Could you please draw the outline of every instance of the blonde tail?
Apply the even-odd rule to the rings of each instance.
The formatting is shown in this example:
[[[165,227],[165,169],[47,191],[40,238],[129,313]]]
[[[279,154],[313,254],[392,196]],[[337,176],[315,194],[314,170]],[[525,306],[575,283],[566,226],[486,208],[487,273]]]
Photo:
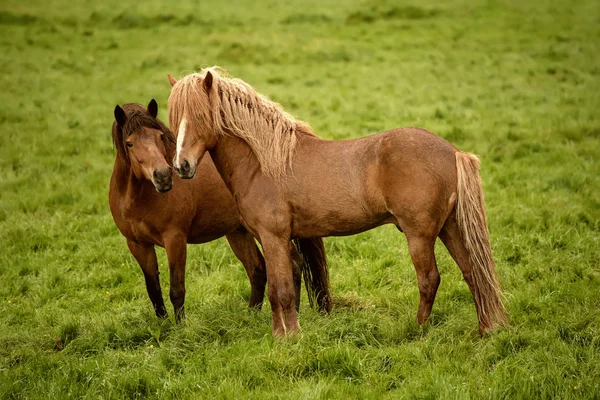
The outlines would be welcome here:
[[[502,302],[499,282],[491,250],[482,187],[479,172],[479,159],[473,154],[457,151],[456,158],[458,181],[457,222],[463,238],[465,246],[468,252],[474,286],[474,299],[477,307],[479,323],[481,332],[491,331],[495,326],[508,324],[504,306]]]

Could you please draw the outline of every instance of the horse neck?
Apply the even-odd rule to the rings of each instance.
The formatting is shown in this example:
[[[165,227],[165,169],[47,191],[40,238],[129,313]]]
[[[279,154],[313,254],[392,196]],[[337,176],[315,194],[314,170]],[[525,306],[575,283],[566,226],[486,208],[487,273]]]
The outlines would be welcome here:
[[[231,192],[234,192],[233,186],[242,187],[247,187],[252,181],[258,177],[265,177],[262,173],[260,163],[250,147],[245,141],[231,134],[227,134],[219,137],[217,143],[210,153],[214,163],[222,178]],[[301,131],[296,133],[298,141],[297,148],[302,147],[303,143],[307,143],[305,144],[324,140],[310,133],[306,133]]]
[[[216,145],[210,151],[211,157],[221,177],[230,191],[233,192],[242,185],[248,184],[248,177],[255,177],[257,173],[261,175],[261,170],[260,165],[256,157],[247,143],[238,137],[231,135],[224,135],[219,138]]]
[[[137,178],[128,164],[123,160],[118,157],[115,160],[113,172],[111,179],[111,183],[118,194],[122,197],[126,197],[132,200],[140,194],[151,183]]]

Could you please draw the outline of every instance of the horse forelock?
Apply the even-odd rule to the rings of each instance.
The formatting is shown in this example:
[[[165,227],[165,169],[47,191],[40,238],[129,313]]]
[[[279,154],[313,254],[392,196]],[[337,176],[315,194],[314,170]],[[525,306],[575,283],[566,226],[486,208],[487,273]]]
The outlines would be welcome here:
[[[248,144],[257,158],[264,174],[276,179],[285,176],[287,169],[291,168],[293,154],[297,144],[297,133],[314,134],[309,125],[297,120],[291,115],[284,111],[282,106],[256,91],[253,87],[240,79],[230,78],[224,70],[218,67],[211,67],[183,78],[174,85],[169,100],[169,121],[173,129],[179,129],[182,119],[186,119],[186,132],[194,131],[197,135],[203,129],[214,135],[232,135],[240,138]],[[203,85],[203,80],[209,71],[213,77],[212,84],[208,91]],[[190,130],[190,123],[195,124]]]
[[[126,139],[132,134],[146,128],[156,129],[163,133],[162,138],[166,153],[166,161],[171,164],[175,150],[175,138],[172,132],[157,118],[152,117],[143,106],[133,103],[123,104],[122,108],[125,112],[127,118],[124,126],[120,126],[114,121],[112,134],[113,138],[113,144],[117,151],[117,156],[124,160],[126,164],[129,164],[129,159],[126,147]]]
[[[209,123],[211,120],[209,102],[208,96],[201,85],[203,77],[201,74],[191,74],[179,80],[173,87],[168,101],[169,117],[169,123],[173,131],[179,134],[181,127],[182,121],[186,120],[186,126],[197,134],[199,129],[203,128],[212,134],[212,127]]]

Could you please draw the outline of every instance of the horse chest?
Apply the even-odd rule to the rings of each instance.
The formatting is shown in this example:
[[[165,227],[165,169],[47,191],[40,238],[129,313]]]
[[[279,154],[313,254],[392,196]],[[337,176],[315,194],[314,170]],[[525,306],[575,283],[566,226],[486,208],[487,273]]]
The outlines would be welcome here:
[[[137,207],[132,208],[123,203],[121,222],[119,228],[123,234],[126,237],[140,243],[151,243],[155,245],[163,246],[162,231],[158,229],[152,218],[154,216],[149,212],[141,212],[141,208]]]
[[[147,221],[142,219],[130,223],[132,234],[136,241],[141,242],[151,243],[156,245],[163,246],[162,232],[158,229],[152,224]]]

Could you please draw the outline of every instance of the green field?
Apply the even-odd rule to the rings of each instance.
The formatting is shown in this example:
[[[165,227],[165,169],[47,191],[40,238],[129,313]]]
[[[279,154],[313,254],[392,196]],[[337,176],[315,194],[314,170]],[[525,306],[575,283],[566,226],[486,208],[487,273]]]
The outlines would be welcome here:
[[[596,0],[568,1],[448,1],[304,0],[289,4],[273,0],[254,1],[107,2],[3,0],[0,6],[0,320],[0,398],[263,398],[600,398],[600,3]],[[249,285],[243,268],[223,240],[189,248],[185,323],[157,320],[146,293],[143,276],[110,216],[107,195],[114,154],[110,132],[116,103],[158,101],[163,121],[170,89],[167,72],[178,77],[210,65],[220,65],[284,106],[287,111],[310,123],[321,137],[335,139],[357,137],[400,126],[421,126],[480,156],[492,244],[512,326],[480,339],[473,301],[459,270],[439,242],[436,251],[442,281],[429,325],[420,328],[415,321],[419,293],[404,236],[390,225],[352,237],[326,239],[335,305],[331,316],[321,317],[302,298],[300,336],[283,340],[272,339],[268,304],[259,312],[248,312]],[[164,251],[159,251],[164,293],[169,293]]]

